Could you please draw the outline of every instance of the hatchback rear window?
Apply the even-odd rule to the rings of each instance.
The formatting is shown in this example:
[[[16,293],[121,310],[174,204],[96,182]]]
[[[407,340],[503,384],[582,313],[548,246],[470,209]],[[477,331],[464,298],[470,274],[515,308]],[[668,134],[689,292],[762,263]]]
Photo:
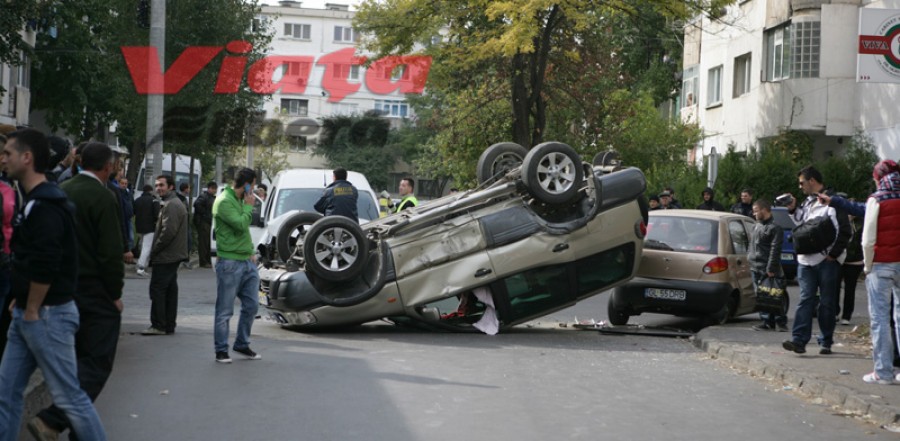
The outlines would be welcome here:
[[[651,216],[644,247],[650,249],[697,253],[717,253],[718,233],[718,221],[683,217]]]
[[[786,209],[773,209],[772,211],[774,223],[780,227],[785,230],[791,230],[797,226],[793,221],[790,216],[790,215]]]

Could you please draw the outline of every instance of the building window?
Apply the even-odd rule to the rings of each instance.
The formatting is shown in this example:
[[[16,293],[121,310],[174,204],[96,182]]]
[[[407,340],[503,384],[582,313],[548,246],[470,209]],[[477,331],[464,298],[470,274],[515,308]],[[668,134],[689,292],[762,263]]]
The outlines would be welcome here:
[[[351,27],[335,26],[334,31],[334,42],[346,42],[350,43],[359,41],[359,36],[357,32]]]
[[[699,89],[698,65],[694,65],[685,69],[683,75],[681,103],[683,108],[693,106],[697,104],[697,92]]]
[[[750,92],[750,87],[752,75],[752,61],[751,53],[748,53],[735,58],[734,63],[733,97],[738,97]]]
[[[332,73],[332,77],[338,79],[360,80],[360,65],[340,64],[335,64]]]
[[[285,23],[284,32],[284,36],[300,39],[307,40],[311,40],[311,25],[307,24]]]
[[[796,22],[791,25],[792,35],[792,41],[791,76],[797,78],[814,78],[819,76],[820,36],[820,22]]]
[[[779,81],[790,77],[791,41],[790,24],[788,24],[766,31],[765,36],[765,46],[766,50],[765,59],[765,81]]]
[[[308,116],[308,100],[294,99],[281,99],[281,113],[286,115],[297,116]]]
[[[405,118],[408,114],[408,105],[405,101],[399,100],[376,100],[375,105],[375,110],[379,112],[383,116],[393,118]]]
[[[720,65],[709,70],[708,73],[708,79],[707,106],[711,106],[721,104],[722,100],[721,89],[722,91],[722,76],[723,66]]]
[[[306,136],[301,136],[298,135],[294,136],[288,136],[288,141],[290,146],[290,150],[294,152],[304,152],[307,150],[307,146],[308,140]]]
[[[333,103],[332,106],[332,115],[342,115],[346,116],[353,115],[358,113],[358,104],[352,103]]]
[[[20,63],[17,67],[16,85],[25,88],[30,88],[30,82],[31,66],[30,57],[23,53],[20,53]]]

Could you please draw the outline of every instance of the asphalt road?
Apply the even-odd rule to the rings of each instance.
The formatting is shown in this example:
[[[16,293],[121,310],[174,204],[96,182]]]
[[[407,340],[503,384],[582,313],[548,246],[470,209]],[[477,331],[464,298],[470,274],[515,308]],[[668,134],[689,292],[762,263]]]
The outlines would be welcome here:
[[[115,373],[97,404],[111,440],[149,440],[485,440],[623,439],[644,440],[739,440],[784,439],[798,440],[897,439],[893,434],[851,418],[835,415],[827,408],[782,391],[781,387],[739,374],[708,360],[686,340],[635,336],[611,336],[559,327],[558,322],[589,318],[605,319],[606,294],[499,336],[425,333],[376,324],[339,332],[308,334],[283,330],[271,322],[257,321],[252,345],[264,358],[258,361],[238,360],[229,366],[214,363],[211,332],[215,285],[211,269],[180,272],[181,301],[179,326],[174,336],[144,337],[134,334],[148,325],[147,280],[130,279],[126,284],[126,311]],[[691,327],[692,322],[650,315],[635,320]]]

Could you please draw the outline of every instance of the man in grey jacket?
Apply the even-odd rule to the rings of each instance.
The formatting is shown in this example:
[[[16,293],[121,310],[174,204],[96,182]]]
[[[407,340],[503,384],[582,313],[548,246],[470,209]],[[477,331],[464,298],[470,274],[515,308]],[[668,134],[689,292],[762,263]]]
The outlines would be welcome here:
[[[179,264],[188,259],[187,235],[188,231],[186,207],[176,195],[174,181],[171,176],[161,175],[156,179],[155,188],[162,200],[154,236],[154,241],[150,255],[150,264],[153,269],[149,289],[151,301],[151,326],[141,334],[145,335],[162,335],[171,334],[175,332],[178,297],[177,272]]]
[[[751,267],[751,275],[755,289],[765,277],[783,277],[783,272],[781,266],[781,255],[783,243],[783,229],[773,221],[770,201],[763,199],[759,199],[752,204],[752,214],[758,222],[754,227],[751,237],[748,259]],[[783,332],[787,332],[787,311],[783,311],[781,315],[765,312],[759,314],[764,323],[751,327],[755,330],[761,331],[776,330]]]

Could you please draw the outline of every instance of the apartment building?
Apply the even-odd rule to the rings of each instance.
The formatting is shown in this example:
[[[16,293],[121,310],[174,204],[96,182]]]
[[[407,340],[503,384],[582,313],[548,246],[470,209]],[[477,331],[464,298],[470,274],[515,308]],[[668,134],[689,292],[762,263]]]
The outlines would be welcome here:
[[[815,142],[814,155],[818,159],[841,154],[854,134],[861,129],[874,140],[879,157],[900,159],[900,115],[897,111],[900,98],[900,83],[880,83],[857,81],[860,9],[895,9],[900,16],[900,0],[740,0],[725,9],[718,18],[699,17],[685,25],[683,85],[680,101],[682,121],[698,122],[706,136],[691,156],[697,161],[715,151],[722,153],[732,144],[740,151],[756,145],[758,141],[778,134],[783,130],[796,130],[809,134]]]
[[[0,85],[5,90],[0,95],[0,124],[21,125],[29,125],[31,62],[26,54],[20,52],[20,62],[17,66],[0,63]],[[34,47],[36,35],[34,29],[28,27],[19,34],[29,46]]]
[[[324,157],[312,155],[317,140],[322,118],[334,115],[350,115],[376,110],[398,127],[403,119],[412,117],[412,111],[401,92],[397,91],[386,94],[376,94],[366,86],[367,68],[358,65],[322,63],[322,57],[350,48],[356,49],[361,35],[351,26],[355,11],[350,11],[348,5],[327,3],[324,9],[303,8],[300,1],[281,1],[278,6],[263,6],[261,15],[257,18],[255,26],[266,26],[275,34],[267,55],[273,56],[308,56],[316,61],[310,62],[292,62],[284,64],[280,70],[276,70],[274,80],[277,84],[285,76],[295,77],[305,89],[302,93],[284,92],[284,88],[276,91],[264,105],[265,119],[279,119],[284,122],[291,149],[288,160],[292,167],[324,167]],[[323,84],[326,75],[346,80],[351,93],[339,101],[330,100],[330,89]],[[391,72],[377,72],[394,80],[405,79],[406,69],[398,69]],[[358,50],[355,55],[367,55]]]

